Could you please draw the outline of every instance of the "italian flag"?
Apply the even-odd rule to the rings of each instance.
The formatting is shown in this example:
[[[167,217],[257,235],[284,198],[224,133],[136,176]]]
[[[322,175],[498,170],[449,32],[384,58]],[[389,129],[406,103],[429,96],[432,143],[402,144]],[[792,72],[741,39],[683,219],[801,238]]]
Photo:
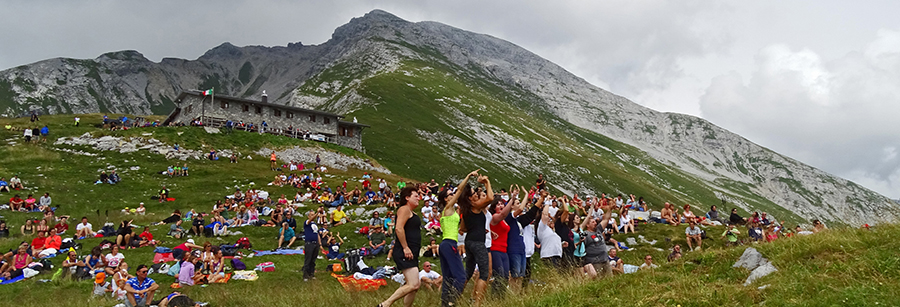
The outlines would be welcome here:
[[[208,89],[210,90],[206,90],[201,93],[205,96],[210,95],[212,95],[213,91],[212,89]]]

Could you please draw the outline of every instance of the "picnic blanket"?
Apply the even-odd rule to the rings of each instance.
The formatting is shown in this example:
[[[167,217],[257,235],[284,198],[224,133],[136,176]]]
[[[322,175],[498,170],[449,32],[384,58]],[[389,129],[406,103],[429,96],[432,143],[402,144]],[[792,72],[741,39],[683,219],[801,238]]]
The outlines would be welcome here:
[[[25,277],[24,275],[20,275],[20,276],[7,280],[0,278],[0,285],[5,285],[21,281],[25,279]]]
[[[304,250],[286,249],[279,249],[281,250],[271,251],[259,251],[257,250],[253,252],[255,252],[255,256],[274,255],[300,255],[304,254]]]
[[[236,271],[232,273],[234,274],[232,278],[233,279],[238,280],[253,281],[257,280],[259,277],[257,272],[253,270],[243,270],[239,271]]]
[[[388,284],[384,279],[358,279],[351,277],[347,276],[343,276],[332,273],[331,276],[335,277],[346,291],[374,291],[381,287]]]
[[[215,282],[213,283],[226,283],[231,279],[232,273],[228,273],[227,275],[226,273],[224,278],[221,278]],[[208,279],[210,275],[206,275],[207,279]]]

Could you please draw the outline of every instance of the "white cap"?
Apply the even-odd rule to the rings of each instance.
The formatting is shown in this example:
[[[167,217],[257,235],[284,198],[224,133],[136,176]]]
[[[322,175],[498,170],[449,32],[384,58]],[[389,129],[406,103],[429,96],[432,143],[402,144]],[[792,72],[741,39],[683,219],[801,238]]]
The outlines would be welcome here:
[[[194,244],[195,244],[195,241],[193,239],[189,239],[188,238],[187,243]]]
[[[144,205],[143,201],[142,203],[141,201],[139,205]]]

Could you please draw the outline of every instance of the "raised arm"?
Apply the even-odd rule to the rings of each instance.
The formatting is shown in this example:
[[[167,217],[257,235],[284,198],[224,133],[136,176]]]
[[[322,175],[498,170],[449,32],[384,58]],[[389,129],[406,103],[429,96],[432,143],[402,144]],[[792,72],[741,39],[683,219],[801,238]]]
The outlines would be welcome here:
[[[516,199],[518,195],[512,195],[512,197],[510,198],[513,203],[507,204],[501,211],[496,213],[492,216],[491,225],[496,225],[503,221],[509,213],[517,200],[518,199]],[[517,189],[516,192],[514,193],[517,193]]]
[[[471,176],[477,176],[479,170],[475,170],[466,175],[466,176],[461,182],[458,186],[455,193],[449,198],[447,203],[443,211],[443,216],[449,216],[453,214],[455,210],[454,206],[457,202],[462,192],[464,187],[468,184],[468,181]]]
[[[568,201],[567,197],[564,196],[562,200],[562,207],[559,209],[563,212],[561,216],[562,221],[567,221],[568,219],[568,215],[570,214],[569,209]]]
[[[543,210],[541,214],[541,221],[546,225],[551,225],[552,220],[549,214],[549,210],[550,206],[543,206]],[[544,197],[541,197],[541,201],[543,198]]]
[[[494,193],[491,187],[490,181],[487,176],[479,176],[478,181],[484,184],[487,195],[486,197],[473,204],[473,207],[480,210],[488,206],[494,198]]]
[[[593,218],[593,214],[595,211],[593,207],[591,207],[589,211],[586,215],[586,216],[583,220],[580,226],[581,229],[586,229],[588,222]]]
[[[609,222],[609,218],[611,217],[612,210],[612,206],[608,205],[608,206],[601,207],[601,210],[603,210],[604,214],[600,221],[598,223],[598,229],[601,229],[606,228]]]

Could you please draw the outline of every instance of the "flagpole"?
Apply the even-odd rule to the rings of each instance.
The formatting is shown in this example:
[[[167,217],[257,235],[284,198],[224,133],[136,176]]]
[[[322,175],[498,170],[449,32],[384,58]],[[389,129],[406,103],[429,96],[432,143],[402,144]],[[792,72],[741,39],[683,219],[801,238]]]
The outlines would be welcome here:
[[[211,107],[214,107],[214,99],[215,91],[213,86],[211,89]]]
[[[200,120],[202,124],[203,118],[205,115],[205,103],[204,105],[205,97],[205,92],[201,99],[201,115]]]

